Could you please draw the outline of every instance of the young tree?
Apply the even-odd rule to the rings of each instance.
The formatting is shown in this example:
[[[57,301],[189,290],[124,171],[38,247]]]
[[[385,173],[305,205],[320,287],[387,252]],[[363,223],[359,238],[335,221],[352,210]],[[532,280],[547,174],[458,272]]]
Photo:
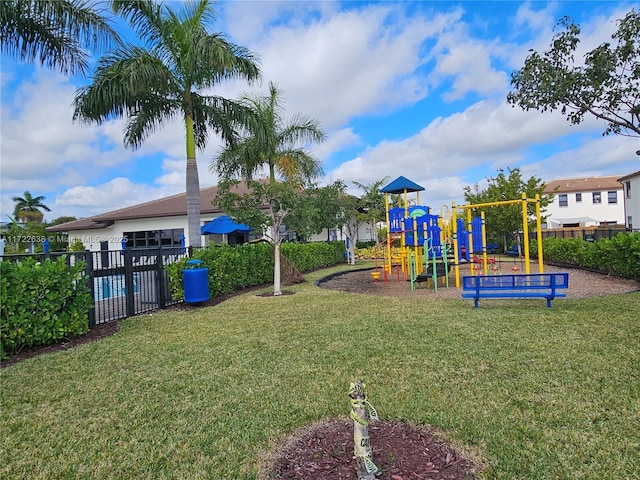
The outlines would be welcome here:
[[[199,91],[215,88],[222,80],[238,78],[250,81],[259,78],[259,72],[254,55],[244,48],[227,41],[221,33],[211,33],[208,25],[214,21],[214,10],[209,0],[186,3],[182,12],[178,13],[166,6],[149,0],[112,0],[113,10],[127,19],[146,46],[124,45],[99,60],[92,84],[76,91],[74,118],[98,124],[114,118],[124,117],[128,119],[124,134],[124,144],[137,149],[149,135],[174,118],[183,118],[186,135],[186,194],[188,225],[188,246],[200,246],[200,191],[195,148],[205,148],[211,129],[230,142],[233,136],[233,126],[250,122],[250,111],[235,102],[219,96],[203,95]]]
[[[632,9],[624,18],[618,21],[618,28],[612,36],[612,42],[603,43],[586,54],[583,62],[576,62],[575,53],[579,43],[580,27],[566,16],[558,22],[560,29],[553,37],[550,49],[541,54],[534,51],[526,58],[524,66],[519,70],[512,73],[511,80],[512,91],[507,96],[508,103],[526,110],[553,111],[559,109],[573,125],[581,123],[586,115],[592,115],[607,123],[603,135],[616,134],[631,136],[640,136],[640,15]]]
[[[312,233],[317,233],[325,229],[329,232],[334,229],[341,230],[348,240],[348,254],[350,263],[355,265],[355,243],[357,239],[358,213],[358,199],[346,193],[345,183],[339,180],[330,185],[324,187],[307,189],[305,193],[310,201],[305,214],[310,228],[314,229]]]
[[[218,186],[217,195],[213,202],[231,216],[236,221],[247,225],[257,232],[263,231],[266,239],[274,248],[274,281],[273,292],[274,296],[282,295],[281,286],[281,264],[280,247],[283,240],[287,238],[293,232],[303,235],[317,233],[321,230],[314,223],[318,203],[316,197],[292,182],[277,182],[273,183],[252,181],[247,181],[248,193],[238,193],[236,186],[241,182],[237,180],[223,180]]]
[[[508,169],[508,174],[505,174],[504,170],[500,169],[496,177],[488,178],[488,186],[482,191],[477,183],[472,187],[468,186],[464,188],[465,201],[471,204],[491,203],[510,200],[519,200],[523,192],[529,198],[534,198],[536,194],[540,195],[541,213],[553,198],[553,194],[543,194],[546,185],[542,180],[533,176],[524,182],[519,168]],[[500,239],[506,251],[509,236],[522,229],[522,205],[518,204],[504,205],[483,208],[485,213],[486,231],[488,238]],[[535,214],[535,204],[527,203],[527,210],[530,220]],[[480,215],[480,209],[473,209],[472,216]]]
[[[15,203],[14,212],[14,217],[18,220],[25,222],[32,222],[41,223],[43,219],[43,215],[42,210],[49,212],[51,211],[49,207],[41,202],[47,197],[43,196],[38,196],[34,197],[29,191],[25,191],[22,197],[18,196],[12,197],[12,199]]]
[[[246,126],[235,139],[231,139],[226,147],[211,163],[210,168],[217,171],[223,180],[218,190],[218,197],[214,201],[228,214],[258,231],[266,229],[265,235],[274,247],[274,295],[281,295],[280,244],[292,230],[303,235],[308,229],[309,222],[298,214],[311,206],[305,187],[310,187],[313,180],[323,173],[320,164],[305,148],[309,142],[325,140],[325,135],[316,121],[300,115],[287,120],[283,116],[281,93],[274,84],[270,83],[268,96],[243,95],[238,102],[252,113],[254,121]],[[238,183],[238,178],[246,181],[251,192],[243,197],[231,192],[230,186]],[[268,185],[252,180],[264,168],[268,168]],[[284,181],[278,182],[278,175]]]
[[[2,0],[0,4],[0,51],[4,54],[25,62],[34,62],[70,75],[77,73],[86,74],[89,62],[89,56],[85,48],[94,48],[99,49],[110,46],[119,41],[118,36],[109,23],[94,6],[95,2],[80,0]]]

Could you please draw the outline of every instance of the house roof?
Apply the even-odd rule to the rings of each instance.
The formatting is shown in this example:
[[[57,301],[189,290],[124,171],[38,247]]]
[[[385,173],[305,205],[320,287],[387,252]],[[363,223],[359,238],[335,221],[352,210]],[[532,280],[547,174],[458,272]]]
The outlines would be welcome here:
[[[640,170],[638,171],[624,176],[619,178],[618,180],[621,181],[627,180],[637,176],[640,176]]]
[[[622,185],[618,182],[619,176],[607,176],[605,177],[586,177],[554,180],[547,183],[543,193],[561,193],[612,190],[622,190]]]
[[[186,193],[178,194],[127,207],[91,217],[86,218],[50,227],[45,230],[52,232],[63,232],[81,230],[106,228],[116,221],[123,220],[177,216],[186,216]],[[217,194],[218,186],[213,186],[200,189],[200,196],[201,214],[213,214],[222,213],[221,209],[211,203]],[[242,183],[233,189],[239,193],[247,193],[247,186]]]

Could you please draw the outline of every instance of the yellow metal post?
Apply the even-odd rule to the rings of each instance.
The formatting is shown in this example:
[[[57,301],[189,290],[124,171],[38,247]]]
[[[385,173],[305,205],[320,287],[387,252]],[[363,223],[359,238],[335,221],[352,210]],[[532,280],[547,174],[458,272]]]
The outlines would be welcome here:
[[[391,241],[390,228],[391,230],[389,211],[389,194],[385,192],[385,210],[386,214],[387,234],[387,250],[386,254],[387,258],[386,270],[389,275],[392,271],[391,262]]]
[[[457,232],[456,203],[452,201],[452,234],[453,240],[454,260],[455,278],[456,284],[456,288],[460,288],[460,274],[459,267],[458,244]]]
[[[543,250],[542,240],[541,221],[541,199],[539,194],[536,194],[535,199],[536,203],[535,207],[536,211],[536,225],[537,231],[536,236],[538,245],[537,246],[538,259],[539,269],[539,273],[544,273]]]
[[[525,269],[525,274],[530,274],[529,251],[528,225],[527,204],[527,198],[526,193],[522,192],[522,204],[523,236]]]

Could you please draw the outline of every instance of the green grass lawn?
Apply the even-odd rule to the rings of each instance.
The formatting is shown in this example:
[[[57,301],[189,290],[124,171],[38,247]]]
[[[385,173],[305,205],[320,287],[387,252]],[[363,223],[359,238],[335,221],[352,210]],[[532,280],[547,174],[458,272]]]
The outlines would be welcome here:
[[[549,310],[541,300],[486,301],[476,310],[471,301],[380,297],[331,291],[315,287],[312,282],[329,271],[310,274],[307,283],[292,288],[297,294],[266,299],[249,292],[213,307],[188,311],[165,311],[123,320],[120,333],[99,342],[24,361],[1,371],[0,478],[13,479],[93,478],[98,479],[253,479],[261,460],[261,453],[297,428],[323,418],[349,413],[348,383],[357,377],[366,382],[368,397],[383,419],[401,419],[438,426],[450,441],[487,465],[480,477],[490,479],[640,479],[640,293],[580,300],[558,299]]]

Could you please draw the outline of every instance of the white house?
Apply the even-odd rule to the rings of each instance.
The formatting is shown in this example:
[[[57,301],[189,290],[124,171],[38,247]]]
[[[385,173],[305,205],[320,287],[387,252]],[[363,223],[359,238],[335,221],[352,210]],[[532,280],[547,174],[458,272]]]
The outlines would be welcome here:
[[[640,171],[635,172],[618,179],[623,187],[624,212],[625,224],[627,229],[633,229],[637,231],[640,229]]]
[[[128,248],[138,248],[164,246],[169,247],[180,247],[183,235],[187,233],[186,192],[167,197],[47,228],[47,232],[67,232],[70,243],[76,240],[81,241],[85,249],[93,251],[121,250],[124,239]],[[225,213],[211,203],[217,193],[217,186],[200,189],[201,226]],[[239,233],[226,235],[208,235],[202,237],[202,244],[226,242],[232,244],[241,243],[257,237],[251,234]],[[312,241],[345,240],[341,231],[325,231],[311,238]],[[358,233],[359,239],[370,240],[365,231],[368,226],[360,225]],[[261,236],[261,231],[257,236]]]
[[[610,176],[606,177],[587,177],[555,180],[548,183],[544,189],[544,194],[555,193],[554,199],[546,208],[547,221],[546,228],[576,227],[584,227],[619,224],[625,224],[625,203],[623,199],[623,186],[619,180],[620,176]]]

